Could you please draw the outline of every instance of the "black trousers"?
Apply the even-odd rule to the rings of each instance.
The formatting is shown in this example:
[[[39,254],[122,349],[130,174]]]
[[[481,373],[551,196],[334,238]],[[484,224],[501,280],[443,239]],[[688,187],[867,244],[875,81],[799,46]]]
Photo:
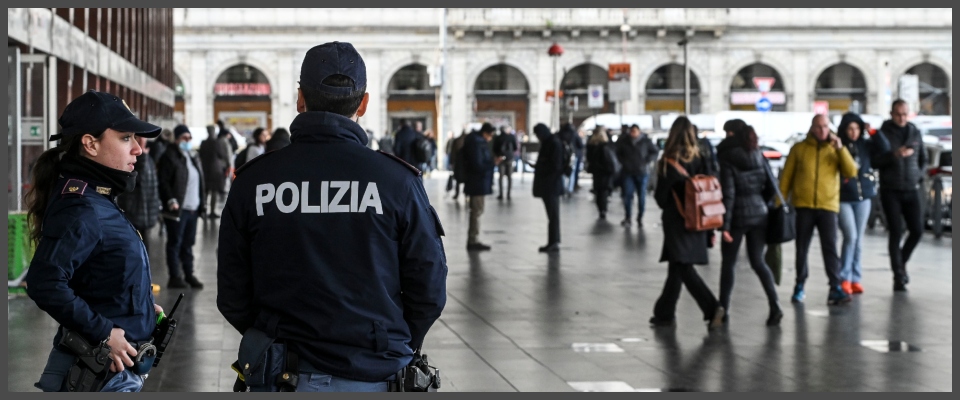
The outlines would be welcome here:
[[[545,207],[549,222],[548,229],[548,245],[556,243],[560,243],[560,226],[559,203],[559,196],[544,196],[542,199]]]
[[[796,267],[797,275],[796,284],[804,284],[808,276],[808,266],[807,257],[813,234],[814,228],[818,231],[824,262],[824,266],[830,287],[840,286],[840,261],[837,248],[838,213],[824,210],[805,208],[796,208]]]
[[[896,282],[907,283],[909,279],[906,270],[906,264],[922,236],[924,227],[920,194],[918,190],[899,191],[895,190],[880,190],[881,201],[888,227],[888,250],[890,255],[891,267]],[[902,247],[900,246],[905,224],[909,234]]]
[[[686,264],[670,262],[668,266],[668,275],[661,294],[655,304],[654,311],[654,316],[663,320],[674,320],[676,308],[682,286],[686,286],[688,290],[695,299],[704,316],[704,321],[712,318],[719,303],[709,288],[702,280],[692,264]]]
[[[593,176],[593,189],[597,208],[600,213],[607,213],[608,207],[609,197],[611,193],[610,183],[610,177],[606,175],[595,173]]]
[[[214,189],[206,189],[206,195],[208,199],[207,205],[208,204],[207,208],[210,212],[211,215],[216,214],[219,207],[219,199],[224,196],[222,193]]]
[[[768,303],[772,305],[778,302],[773,273],[764,261],[763,251],[766,244],[765,240],[766,230],[765,226],[744,230],[735,229],[730,232],[733,241],[729,243],[721,240],[721,249],[722,257],[719,302],[729,313],[730,307],[730,301],[734,284],[735,269],[737,262],[737,258],[742,240],[746,237],[746,248],[751,267],[759,278],[768,299]]]

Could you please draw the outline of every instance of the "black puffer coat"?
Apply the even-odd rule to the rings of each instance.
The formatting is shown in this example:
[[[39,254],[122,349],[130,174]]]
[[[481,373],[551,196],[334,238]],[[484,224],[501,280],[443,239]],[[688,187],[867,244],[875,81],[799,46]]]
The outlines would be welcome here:
[[[909,122],[902,128],[895,125],[890,119],[882,124],[879,134],[885,135],[891,150],[873,159],[873,165],[880,170],[880,190],[896,190],[901,191],[916,190],[922,178],[922,173],[926,165],[926,152],[921,134],[915,125]],[[910,147],[915,151],[911,156],[904,158],[897,157],[893,154],[902,146]]]
[[[723,194],[723,202],[727,211],[724,217],[724,224],[722,230],[727,231],[763,227],[766,223],[768,211],[767,204],[776,194],[777,183],[772,181],[772,174],[769,167],[760,150],[747,150],[742,146],[737,144],[735,138],[724,139],[724,146],[718,146],[718,152],[717,156],[720,167],[720,181]]]

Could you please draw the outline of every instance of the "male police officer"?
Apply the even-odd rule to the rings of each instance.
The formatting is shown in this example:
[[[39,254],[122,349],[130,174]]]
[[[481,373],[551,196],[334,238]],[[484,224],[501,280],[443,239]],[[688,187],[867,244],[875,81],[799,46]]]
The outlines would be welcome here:
[[[445,304],[446,261],[442,241],[443,229],[419,179],[420,171],[392,156],[367,149],[368,136],[356,122],[367,110],[365,63],[350,43],[332,42],[309,49],[302,64],[297,116],[290,126],[292,145],[255,158],[238,170],[221,217],[218,256],[218,308],[227,320],[243,334],[238,361],[248,387],[254,391],[386,391],[397,372],[410,363]]]

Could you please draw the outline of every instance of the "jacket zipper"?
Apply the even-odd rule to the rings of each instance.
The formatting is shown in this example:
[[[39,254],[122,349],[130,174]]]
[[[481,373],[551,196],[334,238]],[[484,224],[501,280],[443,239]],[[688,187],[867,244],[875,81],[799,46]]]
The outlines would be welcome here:
[[[814,189],[813,187],[814,193],[814,198],[812,207],[816,209],[817,203],[819,171],[820,157],[820,153],[821,147],[819,143],[817,144],[816,159],[815,176]]]
[[[858,198],[861,202],[863,199],[862,188],[860,179],[861,175],[860,171],[859,170],[856,177],[856,181],[858,190]],[[857,150],[864,150],[861,148]],[[852,144],[855,145],[857,144]]]

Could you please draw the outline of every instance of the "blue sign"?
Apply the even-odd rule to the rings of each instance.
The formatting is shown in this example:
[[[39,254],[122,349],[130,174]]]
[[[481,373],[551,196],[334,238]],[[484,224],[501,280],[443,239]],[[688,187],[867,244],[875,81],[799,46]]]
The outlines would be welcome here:
[[[765,97],[761,97],[756,103],[755,106],[757,110],[758,111],[765,112],[770,111],[772,107],[772,103],[769,99]]]

